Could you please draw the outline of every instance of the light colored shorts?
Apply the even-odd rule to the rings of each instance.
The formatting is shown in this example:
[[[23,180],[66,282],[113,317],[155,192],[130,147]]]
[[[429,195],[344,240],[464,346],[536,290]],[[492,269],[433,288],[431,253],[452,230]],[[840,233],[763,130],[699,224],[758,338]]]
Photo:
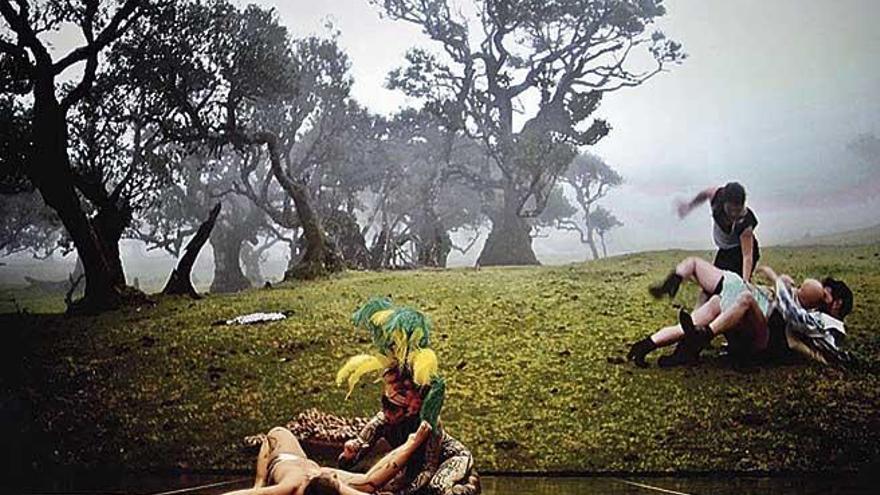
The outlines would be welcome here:
[[[720,294],[721,300],[721,308],[722,312],[727,310],[735,304],[739,296],[744,292],[750,292],[756,301],[763,314],[767,317],[772,309],[771,293],[768,289],[758,286],[748,286],[743,280],[739,274],[729,271],[723,271],[723,278],[722,289]]]

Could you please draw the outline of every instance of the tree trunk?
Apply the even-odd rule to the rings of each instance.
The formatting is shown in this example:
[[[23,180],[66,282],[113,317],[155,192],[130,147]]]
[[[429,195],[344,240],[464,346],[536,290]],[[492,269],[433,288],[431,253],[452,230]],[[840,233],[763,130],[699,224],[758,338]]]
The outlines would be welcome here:
[[[277,136],[268,132],[258,133],[256,140],[268,146],[272,173],[293,201],[305,242],[304,254],[298,264],[285,272],[284,280],[297,279],[310,279],[322,276],[328,273],[340,271],[344,268],[341,258],[337,252],[335,244],[326,237],[316,211],[312,208],[307,189],[301,184],[290,178],[286,173],[282,165],[282,158]]]
[[[492,228],[477,262],[481,266],[514,265],[538,265],[539,263],[532,248],[531,227],[528,222],[517,214],[517,206],[512,198],[513,194],[504,191],[505,200],[502,210],[496,213],[492,220]]]
[[[179,262],[177,266],[172,272],[168,281],[163,291],[164,294],[184,294],[196,299],[201,298],[194,288],[191,279],[191,271],[198,255],[202,248],[209,238],[221,208],[221,203],[217,203],[211,211],[208,217],[200,226],[196,234],[185,247],[184,255]]]
[[[68,140],[66,116],[54,94],[54,80],[50,77],[39,77],[35,83],[34,96],[33,135],[35,153],[32,164],[28,169],[29,178],[40,192],[46,204],[55,210],[73,242],[83,266],[86,284],[83,298],[76,302],[67,309],[71,312],[95,312],[116,308],[121,304],[127,293],[119,259],[118,244],[111,246],[110,240],[102,241],[98,231],[86,214],[75,189],[68,151]]]
[[[383,224],[383,229],[375,236],[373,246],[370,252],[370,268],[376,270],[380,269],[385,267],[387,257],[388,245],[388,232]]]
[[[591,212],[590,210],[592,203],[582,201],[581,204],[584,211],[584,221],[586,228],[586,243],[589,247],[592,255],[593,260],[599,259],[599,255],[594,236],[595,229],[591,221]]]
[[[607,250],[604,233],[599,233],[600,237],[603,254],[604,255],[602,256],[607,258]]]
[[[593,260],[599,259],[599,255],[595,240],[593,235],[594,229],[589,225],[587,225],[587,231],[586,242],[590,249],[592,256]]]
[[[242,247],[241,253],[241,257],[244,267],[244,274],[251,284],[258,287],[263,286],[266,281],[261,272],[260,259],[263,251],[254,248],[249,242],[245,242]]]
[[[119,249],[119,243],[125,228],[130,224],[131,214],[113,204],[105,204],[100,206],[97,214],[94,218],[93,223],[107,260],[115,285],[125,286],[126,282]]]
[[[335,241],[338,247],[343,260],[348,267],[362,269],[368,268],[370,264],[370,253],[366,245],[366,242],[358,224],[353,214],[341,211],[336,211],[325,223],[327,232]]]
[[[243,275],[240,258],[242,245],[245,241],[246,235],[238,229],[236,225],[231,225],[228,218],[222,218],[210,233],[210,239],[214,254],[214,279],[210,287],[210,293],[226,293],[237,292],[251,287],[250,281]]]
[[[451,241],[446,230],[432,210],[425,213],[420,226],[417,245],[417,262],[419,266],[445,268],[448,255],[451,250]]]

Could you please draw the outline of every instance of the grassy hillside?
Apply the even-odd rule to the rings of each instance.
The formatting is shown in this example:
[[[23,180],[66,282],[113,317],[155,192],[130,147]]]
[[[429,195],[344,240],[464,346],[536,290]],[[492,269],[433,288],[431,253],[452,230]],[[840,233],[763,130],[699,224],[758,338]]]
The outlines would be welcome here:
[[[767,248],[763,261],[795,276],[834,274],[848,281],[857,294],[856,309],[849,319],[850,345],[866,363],[861,370],[844,372],[801,363],[738,369],[711,353],[700,366],[669,370],[636,368],[622,360],[628,343],[675,319],[675,304],[692,305],[694,291],[686,291],[671,303],[651,301],[644,288],[665,274],[685,252],[666,252],[632,255],[570,266],[369,273],[350,272],[334,279],[199,300],[161,298],[156,306],[79,319],[53,315],[5,315],[0,320],[5,339],[3,363],[7,449],[21,448],[44,465],[186,467],[202,469],[251,468],[251,456],[238,448],[238,438],[285,422],[306,408],[315,407],[347,415],[367,415],[377,410],[379,387],[367,382],[347,402],[331,380],[347,356],[368,349],[368,339],[347,323],[353,308],[372,295],[385,294],[430,313],[437,325],[434,340],[449,387],[443,417],[449,431],[473,449],[480,469],[511,471],[749,471],[852,470],[877,461],[880,450],[880,385],[876,363],[880,354],[877,315],[880,310],[880,245],[852,248]],[[246,327],[210,326],[213,321],[249,312],[293,309],[293,316],[282,322]]]
[[[880,225],[876,225],[871,227],[846,231],[834,234],[829,234],[806,237],[786,244],[790,246],[852,246],[875,245],[880,243]]]

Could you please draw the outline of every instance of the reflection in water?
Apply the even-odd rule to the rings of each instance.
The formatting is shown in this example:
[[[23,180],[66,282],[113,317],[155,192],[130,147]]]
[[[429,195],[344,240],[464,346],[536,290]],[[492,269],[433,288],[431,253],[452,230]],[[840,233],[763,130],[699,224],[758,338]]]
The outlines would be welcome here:
[[[536,477],[482,476],[484,495],[709,495],[738,495],[761,494],[786,495],[864,495],[876,493],[869,477],[853,477],[815,476],[779,478],[737,477],[640,478],[584,477]],[[252,486],[252,477],[221,475],[180,475],[120,474],[116,475],[82,475],[50,479],[44,478],[31,479],[29,485],[9,492],[0,483],[0,493],[80,494],[93,493],[139,495],[169,494],[182,495],[218,495],[233,490]]]
[[[586,495],[599,494],[618,495],[641,494],[645,493],[642,489],[608,478],[552,478],[530,477],[498,477],[488,476],[482,478],[484,495],[504,495],[508,494],[525,495]]]
[[[483,481],[484,495],[643,495],[655,494],[704,495],[717,495],[769,494],[780,495],[864,495],[877,493],[865,479],[859,480],[854,477],[820,477],[763,478],[753,477],[655,478],[578,478],[506,477],[484,476]]]

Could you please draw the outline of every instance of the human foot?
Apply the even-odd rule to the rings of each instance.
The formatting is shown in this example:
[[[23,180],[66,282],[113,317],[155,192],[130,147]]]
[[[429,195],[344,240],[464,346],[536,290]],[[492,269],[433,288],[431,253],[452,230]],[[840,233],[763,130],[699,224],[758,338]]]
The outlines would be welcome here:
[[[674,298],[683,280],[682,277],[672,271],[661,283],[649,287],[649,292],[653,297],[658,299],[662,297],[667,294],[670,298]]]

